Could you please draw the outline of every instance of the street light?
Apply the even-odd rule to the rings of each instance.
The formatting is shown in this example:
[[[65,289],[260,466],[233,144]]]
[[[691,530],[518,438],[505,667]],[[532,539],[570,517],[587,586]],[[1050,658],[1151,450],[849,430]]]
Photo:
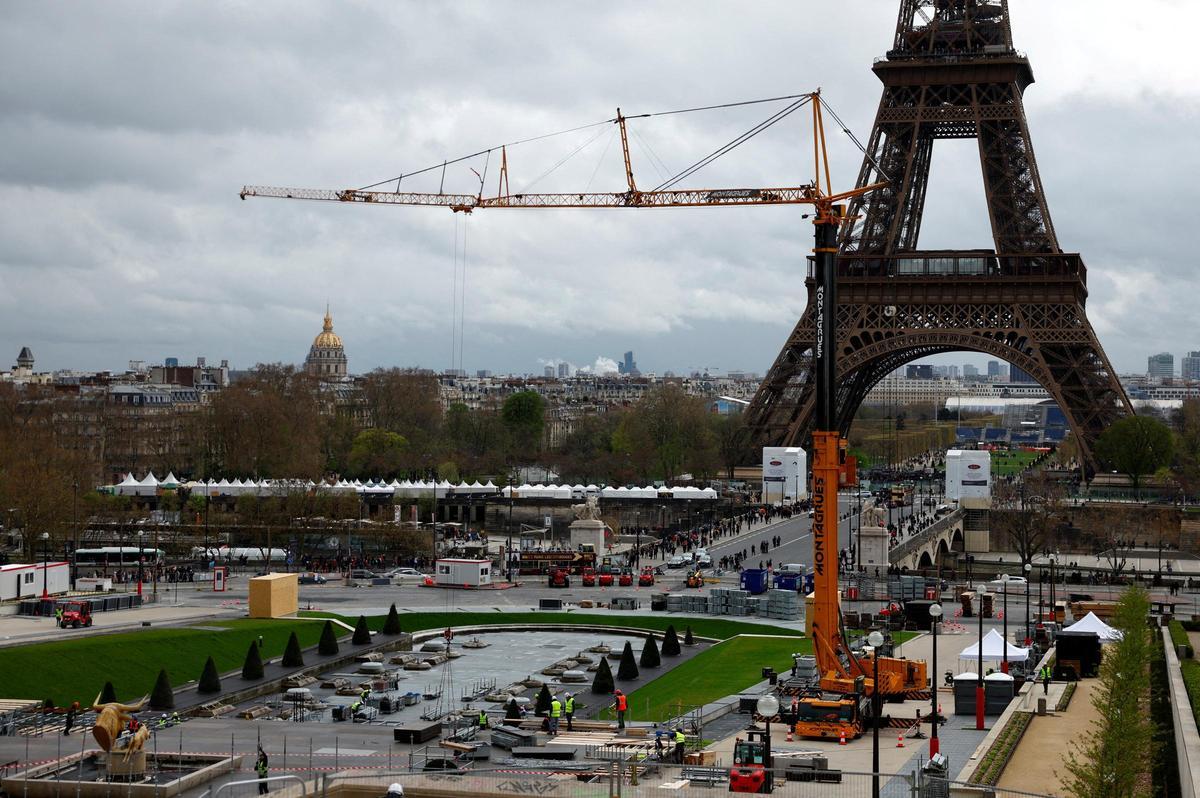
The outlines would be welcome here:
[[[1004,644],[1002,656],[1002,673],[1008,674],[1009,670],[1007,651],[1008,643],[1007,620],[1007,586],[1009,579],[1009,573],[1003,573],[1000,578],[1003,595],[1003,607],[1002,611],[1003,619],[1003,630]]]
[[[939,603],[934,603],[928,608],[932,621],[932,662],[931,685],[931,733],[929,754],[931,758],[939,753],[937,682],[937,639],[939,619],[943,614],[943,609]]]
[[[138,561],[137,594],[140,598],[142,595],[143,589],[142,585],[143,581],[143,561],[144,557],[143,553],[144,539],[145,532],[142,529],[137,532],[139,546],[138,547],[139,556]]]
[[[773,782],[770,731],[770,721],[779,711],[779,700],[772,694],[765,694],[756,701],[756,711],[764,720],[765,733],[764,768],[764,792],[769,793],[773,790]]]
[[[42,542],[43,554],[43,587],[42,600],[49,599],[48,586],[48,549],[49,533],[44,532],[39,536]]]
[[[1030,601],[1030,581],[1032,567],[1031,563],[1027,562],[1023,565],[1023,570],[1026,580],[1025,590],[1026,616],[1026,624],[1025,646],[1028,647],[1031,640],[1030,617],[1029,607]]]
[[[982,588],[977,588],[976,592],[978,623],[979,630],[976,702],[976,729],[980,731],[984,730],[985,708],[985,691],[983,677],[983,597]]]
[[[1051,568],[1051,587],[1050,585],[1051,611],[1052,621],[1057,622],[1056,597],[1056,575],[1055,571],[1057,560],[1057,553],[1051,553],[1049,557]]]
[[[872,648],[872,656],[874,664],[874,669],[872,691],[872,724],[873,728],[872,791],[873,798],[878,798],[880,794],[879,781],[879,727],[881,708],[879,685],[879,650],[884,641],[884,636],[876,629],[868,635],[867,642]]]

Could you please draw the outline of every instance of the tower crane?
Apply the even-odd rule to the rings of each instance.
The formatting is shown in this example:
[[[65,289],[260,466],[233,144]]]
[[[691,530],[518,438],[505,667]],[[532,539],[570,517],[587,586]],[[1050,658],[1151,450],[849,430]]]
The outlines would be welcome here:
[[[836,709],[879,691],[880,695],[893,697],[926,687],[926,667],[923,661],[858,656],[851,651],[843,628],[838,587],[838,486],[856,482],[855,465],[835,424],[836,358],[836,235],[846,217],[843,202],[885,186],[884,182],[833,192],[824,127],[824,104],[819,91],[798,96],[811,105],[815,180],[805,185],[782,187],[641,190],[636,185],[630,155],[626,117],[619,110],[613,121],[619,128],[628,190],[619,192],[509,193],[507,149],[500,147],[500,175],[495,196],[484,196],[484,176],[477,194],[401,192],[398,179],[395,191],[364,189],[318,189],[244,186],[240,198],[259,197],[390,205],[443,207],[466,214],[488,209],[741,207],[771,205],[809,205],[815,229],[814,257],[816,280],[814,304],[817,331],[814,355],[817,403],[812,476],[814,513],[812,526],[814,585],[812,639],[822,689],[843,696],[839,701],[825,695],[803,697],[811,722],[796,730],[811,736],[837,739],[847,728],[847,718]],[[857,711],[849,725],[854,737],[863,732]],[[879,658],[878,685],[873,678],[875,658]]]

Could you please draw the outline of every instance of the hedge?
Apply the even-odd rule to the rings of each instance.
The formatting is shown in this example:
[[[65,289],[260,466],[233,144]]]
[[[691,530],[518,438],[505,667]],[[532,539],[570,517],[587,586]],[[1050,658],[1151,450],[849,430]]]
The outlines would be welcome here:
[[[1195,718],[1200,722],[1200,662],[1193,659],[1181,660],[1180,667]]]
[[[983,756],[980,765],[975,771],[973,783],[984,785],[993,785],[998,781],[1034,715],[1030,712],[1014,712],[998,736]]]

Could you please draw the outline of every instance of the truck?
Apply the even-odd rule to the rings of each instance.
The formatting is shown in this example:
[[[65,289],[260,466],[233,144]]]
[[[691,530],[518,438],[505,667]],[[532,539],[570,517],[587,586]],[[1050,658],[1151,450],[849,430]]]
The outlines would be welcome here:
[[[91,606],[90,602],[70,601],[62,606],[62,617],[59,625],[62,629],[68,628],[92,627]]]

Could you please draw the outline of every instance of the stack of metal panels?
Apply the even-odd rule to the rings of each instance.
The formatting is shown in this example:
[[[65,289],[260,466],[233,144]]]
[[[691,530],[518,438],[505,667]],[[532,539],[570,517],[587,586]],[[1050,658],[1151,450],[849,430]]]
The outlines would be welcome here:
[[[771,590],[766,594],[765,613],[759,612],[771,618],[781,620],[798,620],[801,616],[803,606],[799,594],[793,591],[785,590]]]

